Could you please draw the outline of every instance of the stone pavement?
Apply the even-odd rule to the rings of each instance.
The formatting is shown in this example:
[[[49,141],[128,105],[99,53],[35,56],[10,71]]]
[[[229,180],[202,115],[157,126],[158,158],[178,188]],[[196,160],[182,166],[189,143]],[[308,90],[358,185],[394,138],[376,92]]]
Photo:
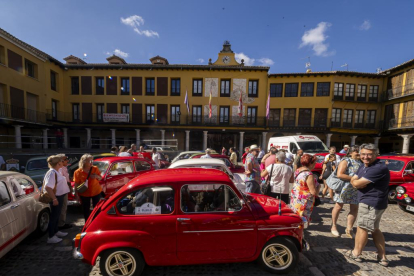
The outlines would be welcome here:
[[[379,275],[383,276],[414,275],[414,214],[409,214],[402,211],[395,205],[390,205],[384,214],[381,226],[385,236],[388,257],[391,262],[388,268],[381,267],[374,259],[375,248],[371,238],[368,243],[367,250],[364,254],[365,262],[361,263],[352,262],[345,258],[341,252],[353,246],[353,240],[345,237],[335,238],[330,235],[330,212],[333,204],[325,204],[314,209],[313,220],[310,226],[304,233],[311,246],[311,251],[302,253],[298,267],[288,275],[317,276],[321,275],[332,276],[340,275],[373,276]],[[92,267],[72,258],[71,253],[71,241],[76,234],[80,232],[83,221],[80,209],[76,208],[69,208],[68,220],[77,225],[70,230],[67,238],[57,245],[47,245],[45,236],[39,238],[31,236],[27,238],[0,260],[0,275],[18,276],[29,275],[33,276],[62,275],[100,275],[98,266]],[[272,275],[259,269],[254,262],[250,263],[220,264],[185,266],[155,267],[147,267],[142,275],[200,275],[204,276],[211,275],[221,276],[234,275]],[[347,209],[341,213],[339,220],[339,231],[344,234]]]

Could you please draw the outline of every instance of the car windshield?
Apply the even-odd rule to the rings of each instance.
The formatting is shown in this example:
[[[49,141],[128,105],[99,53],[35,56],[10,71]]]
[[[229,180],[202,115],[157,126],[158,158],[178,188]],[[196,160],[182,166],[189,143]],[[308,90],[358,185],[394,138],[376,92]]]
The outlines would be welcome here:
[[[390,159],[380,159],[380,163],[382,163],[386,165],[390,171],[401,171],[404,166],[405,163],[402,161]]]
[[[307,142],[298,142],[299,147],[305,152],[310,152],[319,153],[328,152],[328,149],[322,142],[318,141],[311,141]]]
[[[93,163],[94,166],[98,167],[99,171],[100,171],[102,176],[103,176],[107,169],[109,165],[109,162],[95,161]]]
[[[39,159],[37,160],[29,161],[27,165],[27,171],[40,170],[49,169],[48,164],[46,159]]]

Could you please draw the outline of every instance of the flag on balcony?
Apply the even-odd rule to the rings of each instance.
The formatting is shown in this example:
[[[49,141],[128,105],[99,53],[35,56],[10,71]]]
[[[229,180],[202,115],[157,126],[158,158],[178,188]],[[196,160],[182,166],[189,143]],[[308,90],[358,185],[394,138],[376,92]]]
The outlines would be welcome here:
[[[270,94],[269,92],[266,108],[266,116],[267,120],[269,119],[270,111]]]
[[[212,107],[211,103],[212,99],[212,93],[210,89],[209,107],[209,118],[213,117],[212,116]]]
[[[242,91],[240,91],[239,104],[238,109],[238,113],[239,117],[242,117],[243,113],[243,106],[242,95]]]
[[[189,109],[190,109],[188,98],[187,91],[186,89],[186,93],[184,102],[186,105],[188,111],[188,115],[190,113]]]

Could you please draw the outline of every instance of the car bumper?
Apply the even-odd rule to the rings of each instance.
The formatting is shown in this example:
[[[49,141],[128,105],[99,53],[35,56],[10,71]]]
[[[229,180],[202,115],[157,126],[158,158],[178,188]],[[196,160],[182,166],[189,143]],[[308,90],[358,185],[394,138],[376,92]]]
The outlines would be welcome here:
[[[68,201],[67,205],[70,206],[80,206],[81,204],[79,200],[68,200]]]
[[[78,248],[73,248],[72,253],[73,258],[79,260],[83,260],[83,257],[82,252],[81,254],[78,250]]]

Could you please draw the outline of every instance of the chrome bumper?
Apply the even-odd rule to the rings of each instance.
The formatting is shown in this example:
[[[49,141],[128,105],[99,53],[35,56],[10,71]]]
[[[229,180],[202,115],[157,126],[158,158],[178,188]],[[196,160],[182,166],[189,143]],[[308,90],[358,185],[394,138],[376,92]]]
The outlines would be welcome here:
[[[79,206],[81,205],[80,201],[76,200],[69,200],[67,203],[68,206]]]
[[[73,258],[76,259],[81,260],[83,259],[83,255],[78,251],[78,248],[74,248],[72,252]]]

